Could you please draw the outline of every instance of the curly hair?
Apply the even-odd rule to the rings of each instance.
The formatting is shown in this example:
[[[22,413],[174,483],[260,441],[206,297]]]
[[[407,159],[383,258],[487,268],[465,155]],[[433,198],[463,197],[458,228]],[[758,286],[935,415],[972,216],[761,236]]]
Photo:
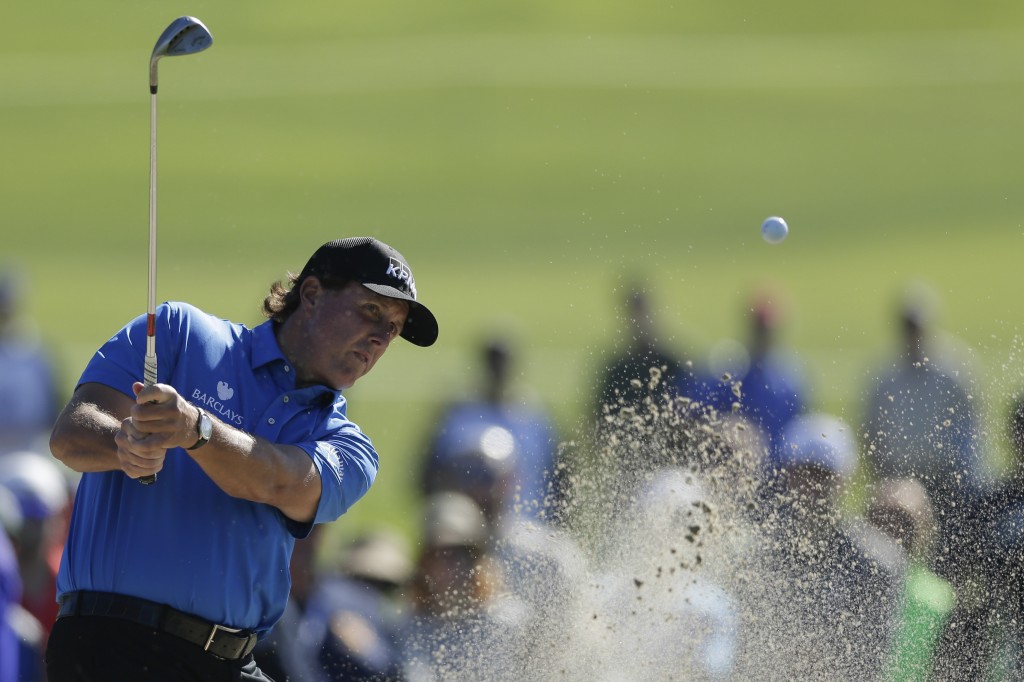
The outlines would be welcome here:
[[[284,281],[276,281],[270,286],[270,290],[263,302],[263,315],[277,323],[283,322],[298,307],[299,299],[298,275],[288,272],[287,287]]]
[[[274,282],[263,302],[263,315],[276,323],[283,323],[300,305],[300,287],[303,281],[311,275],[302,276],[289,272],[286,280]],[[324,288],[334,290],[342,289],[355,280],[348,278],[335,278],[327,276],[317,276]]]

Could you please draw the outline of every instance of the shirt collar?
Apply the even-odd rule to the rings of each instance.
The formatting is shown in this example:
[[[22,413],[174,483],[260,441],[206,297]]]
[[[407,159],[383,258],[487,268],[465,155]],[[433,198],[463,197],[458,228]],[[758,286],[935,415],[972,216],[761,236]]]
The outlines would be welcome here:
[[[258,368],[276,361],[288,362],[279,346],[274,333],[274,325],[272,321],[268,320],[257,326],[253,331],[253,336],[251,362],[254,369]]]

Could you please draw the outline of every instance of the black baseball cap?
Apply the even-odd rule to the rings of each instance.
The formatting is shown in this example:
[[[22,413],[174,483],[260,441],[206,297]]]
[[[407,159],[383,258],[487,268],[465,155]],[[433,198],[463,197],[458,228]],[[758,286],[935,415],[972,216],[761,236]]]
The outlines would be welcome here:
[[[308,261],[299,277],[299,281],[311,275],[323,278],[351,279],[380,295],[407,301],[410,307],[407,319],[400,335],[411,343],[423,347],[431,346],[438,338],[438,325],[435,317],[429,309],[417,300],[417,290],[412,270],[401,253],[381,241],[368,237],[359,237],[335,240],[322,245]]]

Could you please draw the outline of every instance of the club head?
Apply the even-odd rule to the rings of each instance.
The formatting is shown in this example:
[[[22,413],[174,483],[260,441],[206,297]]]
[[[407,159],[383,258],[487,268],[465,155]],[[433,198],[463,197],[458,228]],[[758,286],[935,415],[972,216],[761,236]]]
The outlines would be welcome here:
[[[156,93],[157,83],[157,61],[163,56],[178,56],[196,53],[206,49],[211,46],[213,39],[211,34],[205,25],[195,17],[183,16],[173,21],[162,33],[155,44],[150,61],[150,91]]]

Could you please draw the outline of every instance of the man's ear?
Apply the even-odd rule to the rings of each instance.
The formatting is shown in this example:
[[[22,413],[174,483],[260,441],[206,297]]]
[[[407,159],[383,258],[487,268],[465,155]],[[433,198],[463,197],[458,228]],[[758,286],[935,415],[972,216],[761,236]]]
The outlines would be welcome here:
[[[302,305],[311,307],[315,305],[320,295],[324,289],[319,279],[315,276],[309,276],[300,284],[299,293],[299,297]]]

